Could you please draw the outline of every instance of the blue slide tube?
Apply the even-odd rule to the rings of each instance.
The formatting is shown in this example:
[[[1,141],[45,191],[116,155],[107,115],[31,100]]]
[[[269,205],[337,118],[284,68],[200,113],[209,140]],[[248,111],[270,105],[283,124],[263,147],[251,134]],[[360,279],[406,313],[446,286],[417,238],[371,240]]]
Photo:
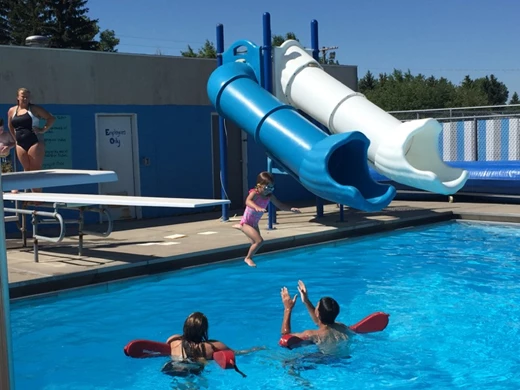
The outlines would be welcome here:
[[[367,161],[368,139],[360,132],[352,132],[328,136],[300,114],[291,106],[282,104],[277,98],[260,87],[254,70],[245,62],[229,62],[217,68],[210,77],[207,84],[208,96],[220,115],[231,120],[253,137],[255,141],[265,147],[270,157],[285,170],[296,178],[303,186],[316,195],[333,202],[342,204],[365,211],[377,211],[387,206],[395,196],[396,192],[393,186],[377,183],[370,176]]]

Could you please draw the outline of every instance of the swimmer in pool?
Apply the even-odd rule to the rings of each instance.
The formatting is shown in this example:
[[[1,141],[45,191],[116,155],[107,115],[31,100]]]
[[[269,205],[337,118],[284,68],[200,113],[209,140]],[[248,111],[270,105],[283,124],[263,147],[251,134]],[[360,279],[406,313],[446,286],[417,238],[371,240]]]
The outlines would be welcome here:
[[[351,332],[346,325],[335,321],[340,311],[339,305],[332,297],[325,297],[321,298],[315,308],[309,298],[307,289],[303,281],[298,282],[298,290],[302,301],[307,309],[312,320],[318,327],[318,329],[306,330],[299,333],[293,333],[291,329],[291,315],[298,295],[297,293],[292,299],[286,286],[281,289],[281,296],[284,307],[284,313],[281,331],[282,335],[290,334],[314,344],[336,344],[340,342],[348,340],[349,336]]]

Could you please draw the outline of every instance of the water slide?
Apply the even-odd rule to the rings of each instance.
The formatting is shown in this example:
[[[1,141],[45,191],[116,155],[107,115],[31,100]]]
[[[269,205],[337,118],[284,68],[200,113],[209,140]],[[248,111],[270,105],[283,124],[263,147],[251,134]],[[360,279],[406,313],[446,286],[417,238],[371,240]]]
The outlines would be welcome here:
[[[329,129],[332,134],[341,134],[356,130],[361,132],[371,141],[367,153],[369,162],[379,173],[396,182],[420,189],[441,194],[453,194],[463,187],[469,176],[466,170],[449,166],[443,162],[439,154],[439,138],[442,128],[441,124],[433,119],[415,120],[403,123],[371,102],[363,95],[352,90],[325,72],[318,62],[296,41],[288,40],[279,48],[275,48],[274,65],[274,80],[276,94],[279,99],[305,112]]]
[[[234,122],[257,142],[265,148],[270,158],[286,172],[298,180],[303,186],[316,195],[332,202],[339,203],[365,211],[378,211],[390,204],[396,193],[394,187],[377,183],[371,177],[367,162],[368,139],[361,132],[353,131],[329,136],[297,112],[295,108],[282,102],[259,85],[261,78],[261,49],[249,41],[238,41],[223,54],[223,64],[212,73],[207,84],[207,92],[212,103],[220,115]]]

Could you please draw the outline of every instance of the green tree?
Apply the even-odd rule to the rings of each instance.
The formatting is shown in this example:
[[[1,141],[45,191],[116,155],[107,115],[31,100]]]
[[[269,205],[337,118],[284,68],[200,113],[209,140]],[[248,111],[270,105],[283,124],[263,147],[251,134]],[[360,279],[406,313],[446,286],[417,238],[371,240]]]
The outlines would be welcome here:
[[[486,76],[475,80],[475,84],[486,94],[487,98],[487,104],[492,105],[503,105],[507,103],[509,92],[505,84],[497,80],[495,76],[492,73],[490,76]]]
[[[369,100],[387,111],[393,111],[458,107],[464,107],[505,104],[508,93],[506,86],[492,75],[473,80],[467,75],[459,85],[455,85],[444,77],[438,79],[433,76],[427,77],[421,74],[413,75],[410,71],[404,72],[395,68],[391,74],[381,73],[377,80],[369,70],[364,77],[359,80],[359,90],[366,95]],[[518,99],[517,95],[514,101]]]
[[[38,0],[22,0],[18,1],[14,0],[8,0],[6,5],[9,7],[7,13],[10,38],[10,43],[14,45],[25,45],[25,40],[28,36],[44,34],[45,18],[45,8],[42,1]]]
[[[203,58],[217,58],[217,52],[214,43],[206,39],[205,44],[200,48],[199,48],[197,54],[189,44],[186,51],[181,51],[181,55],[184,57]]]
[[[41,0],[45,7],[45,20],[44,35],[49,36],[49,46],[59,48],[66,48],[90,50],[100,50],[100,42],[93,40],[99,31],[98,20],[91,19],[87,16],[89,10],[86,6],[87,0],[70,0],[66,1],[60,0]]]
[[[215,58],[217,57],[216,52],[217,54],[216,48],[213,42],[210,42],[207,38],[204,44],[198,51],[198,56],[202,58]]]
[[[100,36],[101,43],[93,39],[99,32],[98,20],[89,19],[85,0],[0,0],[0,43],[18,45],[24,45],[27,37],[33,35],[41,35],[48,36],[50,47],[111,51],[115,51],[115,47],[119,42],[112,30],[104,30]]]
[[[404,72],[395,68],[391,74],[384,73],[379,75],[379,79],[377,81],[369,71],[366,76],[359,81],[360,91],[366,95],[369,100],[387,111],[412,110],[434,108],[442,108],[454,101],[455,95],[455,86],[445,78],[436,79],[432,76],[428,78],[421,74],[414,76],[410,71]]]
[[[520,101],[519,96],[517,92],[514,92],[509,103],[510,104],[520,104]]]
[[[105,30],[100,33],[99,44],[100,50],[106,52],[115,52],[119,51],[115,48],[120,42],[120,41],[116,36],[114,30],[107,30],[109,29]]]
[[[10,0],[0,0],[0,44],[6,45],[11,43],[10,33],[11,27],[10,29],[9,18]]]
[[[181,55],[184,57],[189,57],[193,58],[198,57],[198,56],[190,45],[188,45],[186,51],[181,51]]]
[[[282,45],[285,41],[290,40],[294,40],[299,41],[299,40],[293,32],[289,32],[284,35],[286,36],[280,35],[272,35],[272,46],[274,47],[278,47]]]
[[[358,88],[361,93],[366,93],[367,91],[374,90],[378,86],[378,82],[370,71],[371,70],[368,70],[364,77],[359,80],[358,84]]]
[[[488,105],[488,97],[479,84],[468,75],[466,75],[463,80],[459,86],[456,90],[456,94],[454,102],[454,107],[470,107]]]

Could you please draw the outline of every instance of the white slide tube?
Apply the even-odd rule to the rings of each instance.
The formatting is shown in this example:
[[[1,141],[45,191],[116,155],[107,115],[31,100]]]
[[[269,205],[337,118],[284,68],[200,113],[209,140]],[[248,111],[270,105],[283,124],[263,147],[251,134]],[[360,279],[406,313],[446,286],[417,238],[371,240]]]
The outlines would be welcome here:
[[[441,194],[453,194],[463,187],[469,176],[467,171],[449,166],[442,161],[439,151],[439,139],[442,128],[441,124],[433,119],[415,120],[403,123],[368,100],[363,94],[355,92],[325,72],[321,66],[297,41],[289,40],[274,51],[274,84],[277,97],[283,101],[305,112],[324,125],[333,133],[342,133],[354,131],[360,131],[371,141],[368,150],[368,161],[381,174],[396,182],[420,189]]]

